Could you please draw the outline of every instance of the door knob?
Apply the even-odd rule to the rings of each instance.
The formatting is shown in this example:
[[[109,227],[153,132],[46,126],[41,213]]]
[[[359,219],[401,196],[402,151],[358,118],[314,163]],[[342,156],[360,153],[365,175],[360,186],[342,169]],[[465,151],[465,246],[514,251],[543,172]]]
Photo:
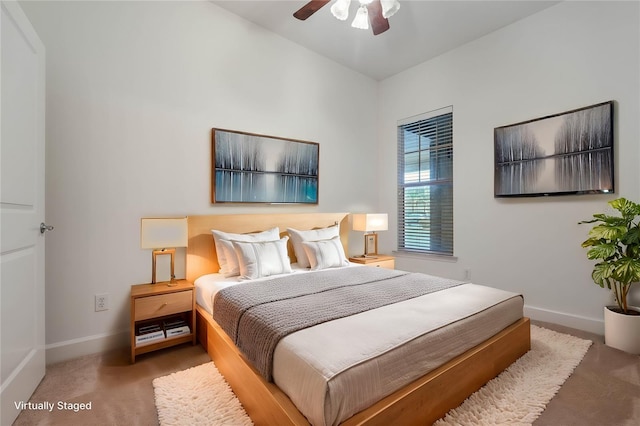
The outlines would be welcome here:
[[[55,228],[53,226],[47,225],[44,222],[40,224],[40,230],[41,234],[44,234],[46,230],[47,231],[51,231]]]

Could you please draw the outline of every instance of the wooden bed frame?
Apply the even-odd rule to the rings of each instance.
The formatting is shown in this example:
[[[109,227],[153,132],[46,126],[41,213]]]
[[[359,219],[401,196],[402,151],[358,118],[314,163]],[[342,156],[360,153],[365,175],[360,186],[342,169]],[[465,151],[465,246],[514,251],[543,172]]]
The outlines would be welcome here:
[[[401,421],[406,424],[431,424],[459,405],[470,395],[501,372],[530,349],[530,323],[528,318],[522,318],[494,336],[383,399],[342,423],[347,426],[360,425],[387,425]],[[309,425],[307,420],[284,393],[274,383],[268,382],[248,363],[226,334],[206,311],[197,306],[197,332],[198,338],[256,425]],[[307,214],[279,214],[190,216],[188,220],[189,242],[187,253],[186,278],[192,282],[201,275],[217,272],[218,266],[211,229],[236,233],[256,232],[278,226],[283,235],[288,227],[302,230],[324,227],[340,223],[340,238],[348,254],[348,215],[344,213],[312,213]],[[293,263],[296,259],[289,244],[289,253]]]

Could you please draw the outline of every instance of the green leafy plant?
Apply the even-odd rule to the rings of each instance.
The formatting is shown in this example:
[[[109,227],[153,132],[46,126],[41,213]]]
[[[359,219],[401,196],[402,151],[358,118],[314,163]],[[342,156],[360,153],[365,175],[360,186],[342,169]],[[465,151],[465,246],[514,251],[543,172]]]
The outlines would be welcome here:
[[[593,214],[594,219],[580,222],[580,224],[589,223],[597,223],[589,232],[589,238],[582,243],[582,247],[588,248],[587,257],[592,260],[599,260],[594,266],[592,274],[593,281],[601,287],[612,290],[620,313],[629,314],[638,314],[628,307],[628,296],[631,285],[640,281],[640,223],[637,218],[640,214],[640,205],[624,198],[620,198],[607,203],[614,209],[618,211],[620,215]]]

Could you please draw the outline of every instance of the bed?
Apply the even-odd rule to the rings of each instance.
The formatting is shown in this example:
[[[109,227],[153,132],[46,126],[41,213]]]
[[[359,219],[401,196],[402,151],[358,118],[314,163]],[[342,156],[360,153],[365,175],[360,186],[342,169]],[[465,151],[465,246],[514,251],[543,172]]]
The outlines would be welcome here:
[[[325,418],[324,408],[314,411],[312,394],[322,394],[322,390],[296,389],[296,377],[286,378],[290,366],[312,362],[314,357],[301,359],[285,348],[291,343],[306,345],[305,351],[314,352],[314,342],[318,337],[305,337],[306,329],[286,337],[276,348],[273,365],[273,381],[267,380],[237,347],[229,336],[213,318],[210,308],[200,295],[197,310],[197,328],[198,338],[225,377],[255,424],[308,425],[310,417],[315,425],[325,421],[329,424],[340,423],[347,425],[364,424],[388,424],[401,420],[408,423],[431,423],[459,404],[468,396],[530,349],[529,320],[523,317],[512,297],[506,302],[508,314],[491,314],[490,310],[480,308],[480,313],[486,316],[474,322],[494,331],[481,330],[484,327],[466,329],[467,336],[485,335],[462,353],[437,365],[432,365],[414,352],[400,355],[412,360],[411,365],[424,362],[419,371],[414,368],[409,381],[384,392],[385,396],[375,402],[371,400],[353,412],[342,412],[340,408]],[[276,227],[284,234],[287,228],[306,229],[325,228],[339,223],[341,245],[347,246],[348,215],[344,213],[315,213],[307,214],[189,216],[189,245],[187,249],[187,279],[191,281],[216,273],[219,268],[211,229],[236,233],[249,233]],[[377,319],[370,311],[317,326],[325,339],[337,339],[345,326],[370,327]],[[435,325],[429,341],[425,336],[422,343],[431,348],[436,341],[443,342],[445,326]],[[436,308],[444,304],[431,294],[421,296],[429,299],[407,309],[413,309],[430,303]],[[383,363],[376,359],[376,369],[367,370],[366,361],[355,375],[367,375],[367,371],[375,371]],[[471,318],[451,324],[454,334],[463,330],[454,328],[475,321]],[[472,284],[461,284],[450,291],[474,290],[479,290]],[[377,345],[375,333],[360,332],[370,340],[362,344]],[[519,310],[519,314],[501,325],[499,318]],[[391,306],[382,308],[376,315],[393,315]],[[291,245],[287,247],[292,264],[298,263]],[[357,268],[375,269],[364,266],[345,266],[344,269]],[[349,394],[353,394],[353,388],[341,385]],[[395,386],[384,378],[380,381],[387,386]],[[388,365],[399,366],[398,361],[392,359]],[[303,406],[308,398],[312,407]],[[347,377],[343,383],[351,383],[351,378]]]

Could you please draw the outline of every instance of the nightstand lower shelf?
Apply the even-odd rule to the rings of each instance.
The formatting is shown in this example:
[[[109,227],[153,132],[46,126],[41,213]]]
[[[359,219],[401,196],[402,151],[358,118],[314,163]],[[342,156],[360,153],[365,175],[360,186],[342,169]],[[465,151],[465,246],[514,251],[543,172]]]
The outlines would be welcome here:
[[[196,345],[195,289],[192,283],[184,280],[179,280],[176,286],[170,286],[166,283],[131,285],[131,362],[135,364],[136,356],[188,342]]]
[[[189,334],[181,335],[179,336],[166,338],[160,341],[146,344],[136,345],[134,350],[136,356],[146,353],[180,344],[189,342],[193,342],[195,336],[194,332]]]

